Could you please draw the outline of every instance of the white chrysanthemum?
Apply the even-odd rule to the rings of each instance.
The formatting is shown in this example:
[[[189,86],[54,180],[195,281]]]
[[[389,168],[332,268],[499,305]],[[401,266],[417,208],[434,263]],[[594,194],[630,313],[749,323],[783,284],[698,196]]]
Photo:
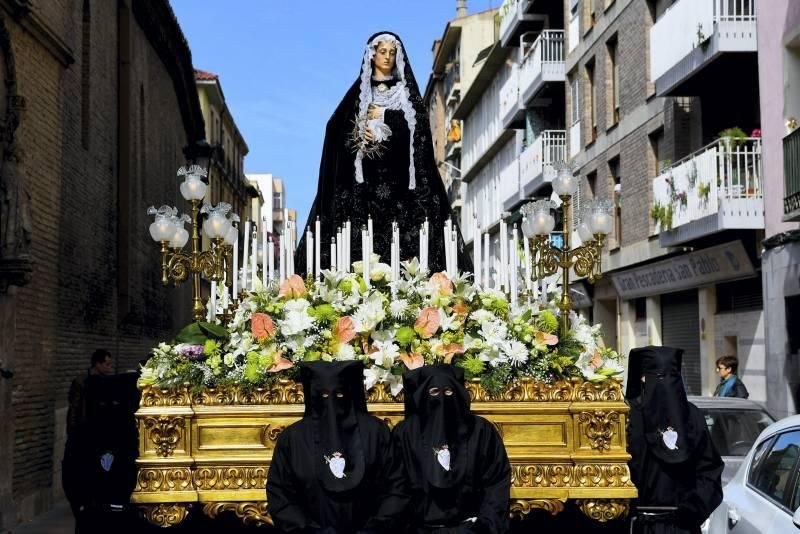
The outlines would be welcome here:
[[[315,319],[309,315],[304,311],[292,311],[285,314],[285,319],[278,321],[281,333],[281,334],[287,337],[299,334],[303,332],[315,324]]]
[[[369,357],[374,360],[375,364],[389,369],[395,362],[400,353],[399,346],[391,342],[376,342],[372,346],[377,349],[375,352],[370,353]]]
[[[407,299],[398,299],[391,301],[389,306],[392,317],[397,319],[401,319],[405,315],[408,310],[409,305]]]
[[[528,360],[529,352],[526,346],[519,341],[513,340],[505,345],[504,348],[505,355],[512,366],[516,366],[524,364]]]
[[[356,355],[355,354],[355,350],[353,346],[345,343],[341,343],[338,347],[335,357],[338,360],[354,360]]]

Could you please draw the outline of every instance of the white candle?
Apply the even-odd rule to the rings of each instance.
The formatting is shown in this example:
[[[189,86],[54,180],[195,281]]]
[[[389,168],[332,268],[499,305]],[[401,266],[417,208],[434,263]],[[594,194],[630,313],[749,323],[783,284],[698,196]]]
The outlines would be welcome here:
[[[216,289],[217,283],[212,281],[210,295],[208,301],[208,311],[207,318],[208,316],[208,322],[214,323],[216,316]]]
[[[321,244],[322,240],[321,227],[321,222],[318,216],[315,222],[315,269],[314,274],[316,279],[319,280],[320,278],[321,266]]]
[[[309,275],[313,273],[313,235],[309,227],[307,227],[306,240],[306,274]]]
[[[345,236],[344,240],[345,252],[345,260],[344,271],[349,272],[351,268],[352,264],[351,251],[351,222],[348,218],[345,225]]]
[[[369,245],[369,240],[368,231],[366,227],[362,226],[362,265],[363,269],[362,274],[366,284],[367,288],[371,287],[370,272],[370,257],[368,249]]]
[[[271,237],[268,241],[268,246],[270,250],[268,257],[269,262],[268,269],[268,280],[270,281],[274,280],[275,264],[274,246],[274,242]]]
[[[238,265],[239,261],[238,254],[238,247],[239,241],[238,226],[237,228],[237,235],[233,245],[233,269],[232,276],[233,274],[232,287],[232,295],[234,299],[238,299],[238,286],[239,272]]]
[[[453,273],[451,278],[454,278],[458,276],[459,269],[458,262],[458,235],[454,226],[451,230],[451,255],[453,267]]]
[[[511,254],[511,283],[512,303],[514,306],[517,302],[518,292],[518,266],[519,262],[518,245],[518,232],[516,224],[515,224],[512,231]]]
[[[373,251],[373,222],[370,214],[367,221],[368,244],[368,248],[370,256],[371,261],[371,255]]]
[[[285,235],[278,235],[279,251],[279,263],[278,267],[279,271],[279,282],[283,282],[286,278],[286,273],[285,250],[284,243]]]
[[[228,305],[228,298],[227,275],[227,271],[224,271],[223,276],[222,287],[223,291],[222,296],[222,306],[223,310],[227,309]]]
[[[507,274],[508,258],[508,230],[505,221],[500,221],[500,262],[499,283],[503,291],[508,292],[508,278]]]
[[[267,247],[268,233],[267,229],[266,216],[262,220],[262,277],[264,277],[263,275],[266,271],[268,263],[268,259],[267,256],[268,252]]]
[[[490,260],[491,256],[490,251],[490,239],[488,233],[483,233],[483,248],[482,253],[485,257],[482,276],[484,281],[484,287],[487,288],[490,286]]]
[[[523,239],[524,266],[525,280],[525,284],[527,292],[531,292],[532,288],[532,266],[530,248],[529,240],[526,238]]]
[[[473,253],[474,271],[475,269],[474,278],[475,283],[481,286],[483,285],[482,272],[482,237],[480,233],[480,229],[478,223],[477,213],[473,213]]]
[[[249,288],[248,283],[248,267],[250,259],[249,257],[250,235],[250,221],[246,221],[244,231],[244,250],[242,262],[242,288],[244,292]]]
[[[335,272],[337,269],[337,248],[336,239],[332,237],[331,239],[330,252],[331,270]]]
[[[251,242],[252,249],[250,258],[251,260],[251,291],[255,291],[255,282],[257,275],[258,271],[257,264],[257,253],[258,239],[257,232],[254,225],[253,231],[251,236],[252,244]]]

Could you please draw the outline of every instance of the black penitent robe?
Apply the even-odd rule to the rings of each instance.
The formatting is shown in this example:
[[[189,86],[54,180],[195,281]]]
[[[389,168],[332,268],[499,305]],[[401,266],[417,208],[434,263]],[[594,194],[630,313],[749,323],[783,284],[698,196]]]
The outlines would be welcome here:
[[[676,506],[679,510],[664,522],[640,523],[636,531],[657,534],[671,532],[699,533],[702,524],[722,501],[721,478],[724,464],[708,436],[697,444],[691,456],[684,462],[677,464],[665,463],[652,453],[641,431],[643,427],[641,403],[637,399],[631,402],[629,437],[629,451],[633,458],[630,463],[631,478],[640,493],[635,506]],[[690,405],[689,424],[697,428],[706,428],[704,416],[694,405]]]
[[[393,434],[403,454],[409,480],[412,499],[411,517],[414,523],[412,531],[422,533],[434,532],[438,534],[453,533],[503,533],[509,530],[509,518],[510,466],[502,440],[493,426],[482,417],[476,416],[470,435],[460,448],[469,460],[467,471],[460,483],[451,488],[437,488],[428,483],[424,476],[422,467],[417,460],[414,444],[420,431],[413,422],[404,421],[399,423],[394,430]],[[472,524],[462,522],[470,517],[477,517],[477,522]],[[429,525],[445,525],[450,528],[434,528]]]
[[[281,432],[274,450],[267,481],[267,506],[276,527],[284,532],[337,534],[391,532],[394,525],[399,524],[409,501],[400,456],[396,454],[389,430],[384,422],[367,414],[363,377],[363,364],[359,361],[327,363],[320,361],[300,363],[305,405],[304,417]]]
[[[698,533],[702,524],[722,501],[721,476],[724,465],[712,442],[702,413],[687,399],[681,376],[682,350],[668,347],[650,347],[632,349],[629,358],[629,370],[626,394],[630,407],[628,437],[631,477],[639,492],[636,507],[677,507],[677,511],[643,523],[643,514],[638,514],[636,530],[650,534],[671,533]]]
[[[320,219],[322,232],[321,263],[323,270],[330,267],[330,244],[337,228],[351,221],[351,261],[361,261],[361,230],[371,215],[374,230],[373,247],[384,263],[390,263],[391,230],[393,220],[400,225],[400,260],[404,261],[419,256],[419,227],[427,219],[429,223],[429,268],[432,273],[445,269],[443,226],[451,217],[458,233],[458,264],[461,271],[472,271],[472,259],[466,254],[458,223],[455,219],[434,157],[428,114],[402,43],[397,36],[387,31],[372,36],[368,42],[367,51],[377,36],[387,34],[395,38],[398,44],[398,65],[391,80],[372,80],[372,66],[368,58],[362,64],[362,76],[353,83],[327,123],[320,165],[317,193],[306,224],[314,231],[316,219]],[[390,89],[403,82],[415,121],[413,141],[407,115],[403,109],[386,109],[382,120],[391,130],[391,137],[383,142],[380,154],[362,157],[363,183],[356,179],[356,149],[353,145],[353,132],[362,99],[371,100],[371,87],[382,86]],[[306,273],[306,229],[298,229],[301,238],[295,256],[296,272]],[[410,169],[412,144],[413,148],[413,173]],[[400,57],[404,63],[400,69]]]

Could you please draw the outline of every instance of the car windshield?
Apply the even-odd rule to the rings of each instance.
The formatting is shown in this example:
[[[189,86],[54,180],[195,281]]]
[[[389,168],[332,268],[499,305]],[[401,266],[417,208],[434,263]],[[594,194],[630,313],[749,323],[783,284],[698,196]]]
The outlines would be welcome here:
[[[761,432],[774,421],[766,412],[759,410],[746,410],[727,408],[708,408],[702,409],[713,443],[721,456],[745,456]]]

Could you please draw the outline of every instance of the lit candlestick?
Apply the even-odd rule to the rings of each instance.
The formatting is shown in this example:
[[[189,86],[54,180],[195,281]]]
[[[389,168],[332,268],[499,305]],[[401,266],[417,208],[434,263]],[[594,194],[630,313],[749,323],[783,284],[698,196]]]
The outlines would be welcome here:
[[[238,266],[239,262],[238,253],[239,236],[237,227],[237,232],[236,239],[233,244],[233,267],[232,278],[233,276],[232,285],[232,295],[233,299],[238,299],[238,291],[239,271]]]
[[[315,222],[315,269],[314,273],[315,279],[320,280],[321,264],[321,244],[322,240],[321,227],[321,222],[318,216]]]
[[[337,268],[337,248],[336,239],[332,237],[331,240],[330,251],[331,271],[336,272]]]
[[[246,221],[244,229],[244,250],[242,262],[242,290],[247,292],[248,286],[248,274],[249,256],[250,234],[250,221]]]

